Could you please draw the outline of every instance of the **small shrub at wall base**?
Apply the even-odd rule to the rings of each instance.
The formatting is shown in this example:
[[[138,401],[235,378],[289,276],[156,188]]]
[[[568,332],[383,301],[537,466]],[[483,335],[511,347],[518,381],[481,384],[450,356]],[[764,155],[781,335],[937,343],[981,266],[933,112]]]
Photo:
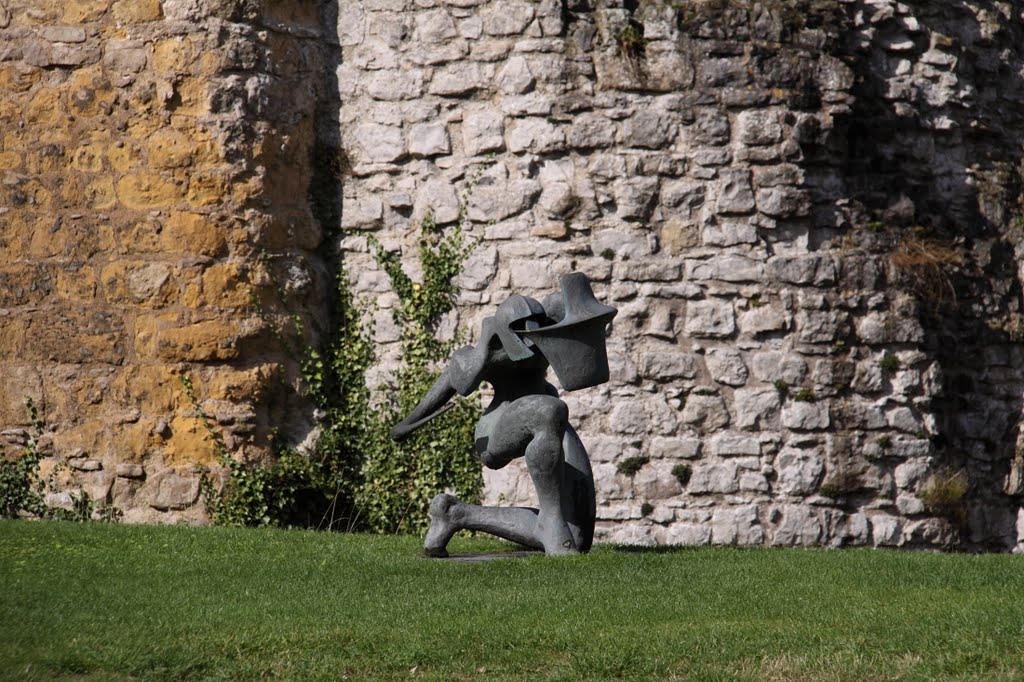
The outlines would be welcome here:
[[[943,469],[931,475],[919,488],[917,495],[930,513],[947,518],[960,525],[964,524],[966,520],[965,498],[969,488],[969,479],[965,470],[954,471],[949,469]]]
[[[646,517],[650,515],[654,510],[654,506],[648,502],[644,502],[641,506],[640,513],[641,511],[641,516]]]

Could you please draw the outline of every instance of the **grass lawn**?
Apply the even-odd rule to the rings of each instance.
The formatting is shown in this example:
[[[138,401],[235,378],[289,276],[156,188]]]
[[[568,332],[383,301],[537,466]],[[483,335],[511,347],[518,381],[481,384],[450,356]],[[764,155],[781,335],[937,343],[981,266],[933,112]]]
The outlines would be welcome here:
[[[540,556],[475,563],[420,559],[419,539],[269,530],[200,529],[11,521],[0,523],[0,678],[13,680],[226,679],[612,679],[1024,679],[1024,556],[994,555],[969,556],[871,551],[684,549],[657,552],[598,547],[590,555],[556,559]],[[452,552],[507,551],[511,546],[472,537],[453,541]]]

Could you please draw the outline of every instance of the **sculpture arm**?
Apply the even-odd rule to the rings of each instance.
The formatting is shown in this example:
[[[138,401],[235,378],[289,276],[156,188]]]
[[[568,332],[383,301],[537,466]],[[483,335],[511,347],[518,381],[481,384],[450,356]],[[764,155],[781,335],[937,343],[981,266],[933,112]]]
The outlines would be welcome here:
[[[482,380],[487,354],[486,346],[471,347],[467,346],[454,353],[449,364],[425,395],[407,417],[390,429],[389,434],[392,439],[398,441],[407,437],[418,428],[440,414],[449,409],[449,401],[457,394],[465,396],[473,392]]]

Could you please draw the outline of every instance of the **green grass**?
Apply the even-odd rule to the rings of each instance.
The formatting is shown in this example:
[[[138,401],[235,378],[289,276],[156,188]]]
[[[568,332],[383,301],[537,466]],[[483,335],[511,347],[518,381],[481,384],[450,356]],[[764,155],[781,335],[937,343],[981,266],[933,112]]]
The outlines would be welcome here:
[[[948,555],[870,551],[691,549],[635,552],[601,546],[589,555],[559,559],[537,556],[472,564],[419,559],[419,539],[271,530],[198,529],[16,521],[0,523],[0,679],[242,679],[703,679],[707,680],[1024,679],[1024,557],[1004,555]],[[456,539],[453,552],[508,550],[509,546],[483,539]]]

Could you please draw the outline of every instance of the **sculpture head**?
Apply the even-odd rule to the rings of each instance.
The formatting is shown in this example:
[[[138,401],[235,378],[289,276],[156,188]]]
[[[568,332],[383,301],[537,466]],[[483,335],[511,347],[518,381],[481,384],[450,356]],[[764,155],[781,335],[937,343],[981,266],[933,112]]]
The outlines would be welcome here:
[[[617,309],[600,303],[594,295],[588,279],[583,273],[571,273],[560,278],[560,293],[545,298],[544,310],[550,323],[544,326],[523,325],[512,328],[520,336],[534,344],[549,362],[564,390],[570,391],[598,385],[608,380],[610,371],[608,365],[605,339],[607,326],[617,313]]]

